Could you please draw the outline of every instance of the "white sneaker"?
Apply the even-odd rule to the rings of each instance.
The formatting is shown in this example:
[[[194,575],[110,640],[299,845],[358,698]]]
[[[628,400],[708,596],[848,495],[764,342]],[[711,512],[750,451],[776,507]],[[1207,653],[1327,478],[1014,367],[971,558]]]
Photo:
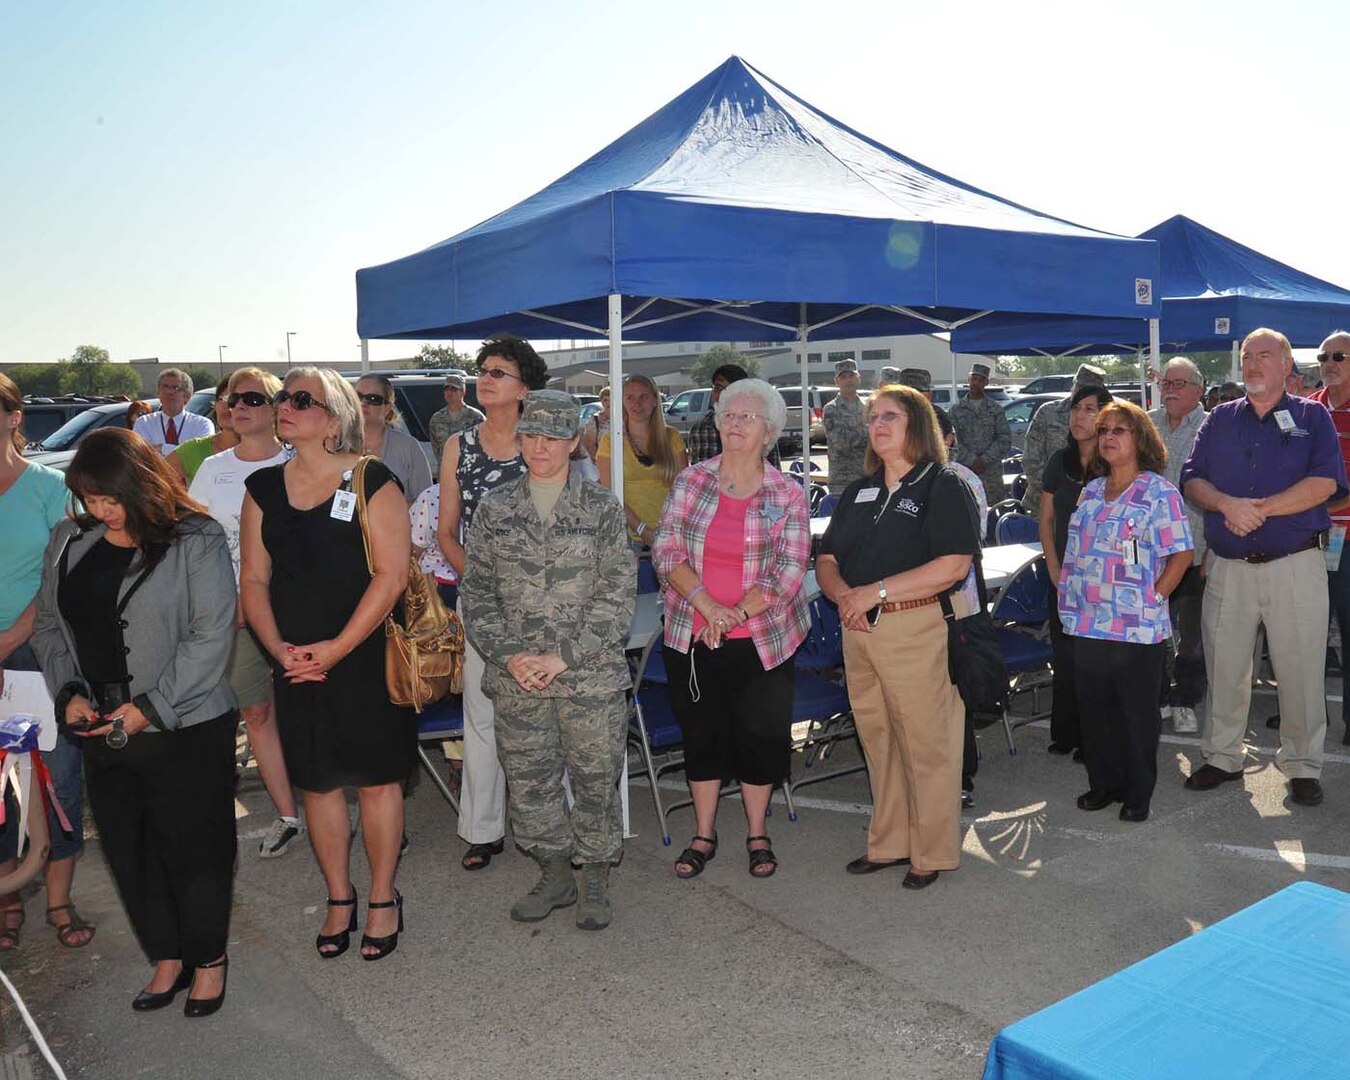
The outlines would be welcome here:
[[[1174,707],[1172,714],[1174,730],[1177,734],[1194,734],[1198,732],[1198,720],[1195,712],[1191,707]]]
[[[1168,705],[1161,705],[1160,709],[1161,718],[1164,720],[1172,719],[1174,715],[1174,710],[1172,706]]]
[[[259,853],[262,858],[277,858],[284,854],[291,843],[305,832],[304,824],[297,818],[278,817],[260,843]]]

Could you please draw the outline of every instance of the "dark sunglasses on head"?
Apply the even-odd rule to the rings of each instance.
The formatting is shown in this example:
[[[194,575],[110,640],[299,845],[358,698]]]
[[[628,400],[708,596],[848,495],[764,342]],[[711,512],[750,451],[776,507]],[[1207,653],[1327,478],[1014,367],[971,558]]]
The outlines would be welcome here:
[[[307,390],[290,391],[284,389],[275,395],[273,399],[273,405],[279,407],[288,402],[295,411],[305,411],[313,407],[319,407],[328,413],[332,411],[326,403],[316,398]]]
[[[268,398],[263,393],[250,391],[251,392],[239,392],[231,393],[226,400],[227,406],[232,409],[241,403],[250,408],[259,408],[269,404]]]
[[[522,377],[502,368],[484,368],[480,370],[480,374],[487,376],[495,380],[500,380],[507,377],[518,379]]]
[[[358,397],[362,404],[377,406],[383,406],[389,403],[387,398],[381,394],[371,393],[358,393]]]
[[[1319,364],[1331,361],[1337,363],[1341,363],[1350,357],[1350,353],[1340,351],[1327,353],[1328,352],[1317,353],[1317,360]]]

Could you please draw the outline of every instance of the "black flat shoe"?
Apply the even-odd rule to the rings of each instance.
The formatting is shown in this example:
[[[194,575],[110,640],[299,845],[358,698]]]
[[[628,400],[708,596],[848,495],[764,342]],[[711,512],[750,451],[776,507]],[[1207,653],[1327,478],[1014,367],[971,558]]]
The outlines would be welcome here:
[[[328,898],[326,902],[328,907],[352,907],[348,927],[336,934],[328,935],[320,934],[316,936],[316,949],[322,958],[332,959],[340,956],[348,950],[350,942],[350,934],[357,930],[357,894],[353,888],[352,896],[345,900],[335,900]]]
[[[1141,823],[1148,820],[1149,815],[1149,806],[1135,808],[1127,805],[1123,805],[1119,813],[1120,820],[1132,823]]]
[[[375,910],[397,908],[398,914],[397,930],[391,934],[380,937],[375,937],[363,933],[361,941],[362,959],[368,961],[376,961],[382,959],[397,949],[399,934],[404,930],[403,911],[403,899],[396,889],[396,899],[391,901],[368,903],[368,910]],[[374,948],[375,952],[369,954],[364,951],[369,948]]]
[[[1124,799],[1122,793],[1115,791],[1100,791],[1096,789],[1092,789],[1077,798],[1076,802],[1078,808],[1087,811],[1098,811]]]
[[[140,991],[133,1000],[131,1006],[136,1011],[152,1011],[160,1009],[172,1003],[178,994],[184,990],[190,988],[193,978],[193,970],[185,966],[169,990],[157,993],[146,990]]]
[[[1047,746],[1047,750],[1050,754],[1057,755],[1068,755],[1075,752],[1077,748],[1071,744],[1054,742],[1053,741]]]
[[[220,967],[224,967],[221,989],[219,994],[212,998],[206,999],[199,999],[189,996],[185,1001],[184,1016],[188,1018],[204,1018],[217,1012],[223,1004],[225,997],[229,965],[229,959],[227,955],[214,962],[198,965],[198,969],[212,969]]]
[[[891,860],[872,861],[865,855],[853,860],[846,865],[845,869],[847,873],[857,875],[871,874],[887,868],[910,865],[910,858],[903,858]]]
[[[763,879],[773,876],[779,865],[772,848],[770,838],[766,835],[747,837],[746,843],[748,854],[748,871],[752,877]],[[751,844],[758,841],[763,841],[766,846],[758,849],[750,848]]]
[[[483,870],[489,866],[494,856],[502,854],[504,849],[504,839],[488,844],[471,844],[460,860],[463,869],[471,871]]]
[[[934,871],[926,873],[920,873],[910,869],[907,873],[902,883],[902,887],[913,890],[920,890],[932,885],[938,878],[941,871]]]

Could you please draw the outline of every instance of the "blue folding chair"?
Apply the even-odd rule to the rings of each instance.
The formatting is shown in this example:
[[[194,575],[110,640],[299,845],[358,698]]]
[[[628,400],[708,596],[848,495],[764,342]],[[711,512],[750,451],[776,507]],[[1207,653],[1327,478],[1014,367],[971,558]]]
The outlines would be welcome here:
[[[1052,673],[1053,650],[1048,631],[1049,607],[1051,600],[1051,584],[1043,555],[1015,573],[998,598],[990,615],[996,624],[1000,648],[1009,676],[1009,693],[1002,710],[1002,721],[1011,756],[1017,753],[1013,730],[1044,716],[1039,707],[1039,690],[1048,683]],[[1026,692],[1033,693],[1033,713],[1014,722],[1009,711],[1014,695]]]
[[[1028,480],[1025,474],[1020,474],[1014,480],[1011,487],[1011,498],[1021,501],[1025,496],[1028,486]]]
[[[996,525],[996,541],[998,545],[1011,544],[1030,544],[1039,542],[1039,519],[1024,513],[1006,513],[998,519]]]
[[[642,594],[659,592],[659,580],[653,566],[651,559],[647,557],[642,557],[638,559],[637,570],[637,593]]]
[[[824,518],[832,516],[834,510],[838,504],[840,497],[839,493],[828,493],[812,511],[811,516],[817,518]]]
[[[1025,513],[1019,501],[1011,499],[1005,499],[989,508],[986,521],[986,534],[984,538],[985,544],[997,544],[997,524],[1005,515]]]
[[[447,740],[463,739],[463,696],[453,695],[428,705],[417,717],[418,736],[417,753],[422,766],[437,789],[459,816],[460,812],[459,802],[436,768],[425,748],[428,743],[438,744]]]

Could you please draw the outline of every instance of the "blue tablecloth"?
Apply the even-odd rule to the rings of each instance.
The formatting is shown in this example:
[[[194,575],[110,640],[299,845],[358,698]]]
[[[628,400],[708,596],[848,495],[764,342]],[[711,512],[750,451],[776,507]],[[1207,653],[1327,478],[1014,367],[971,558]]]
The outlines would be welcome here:
[[[1239,1078],[1328,1080],[1350,1076],[1350,893],[1302,881],[1098,983],[1003,1030],[991,1044],[983,1080],[1185,1078]]]

